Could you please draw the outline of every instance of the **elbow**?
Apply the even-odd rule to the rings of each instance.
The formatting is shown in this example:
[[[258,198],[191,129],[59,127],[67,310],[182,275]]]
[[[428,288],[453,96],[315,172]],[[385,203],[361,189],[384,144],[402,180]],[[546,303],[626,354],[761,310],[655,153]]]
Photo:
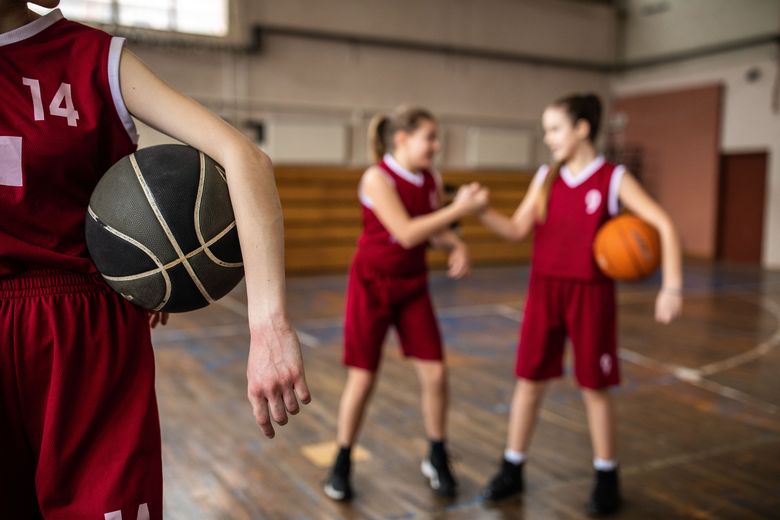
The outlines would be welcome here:
[[[664,214],[653,224],[661,236],[662,237],[677,238],[677,233],[673,223],[668,215]]]
[[[523,227],[513,226],[506,238],[509,242],[516,243],[522,242],[528,235],[531,229]]]
[[[426,236],[420,236],[407,226],[405,226],[395,232],[391,231],[391,234],[396,242],[405,249],[411,249],[419,245],[429,238]]]
[[[244,170],[273,174],[273,165],[269,156],[258,146],[248,138],[242,134],[236,134],[223,149],[224,151],[222,161],[224,167],[230,169],[230,165],[238,165],[251,166],[248,168],[235,168],[238,170]]]
[[[408,250],[413,248],[418,245],[419,245],[420,241],[419,240],[415,240],[411,237],[407,235],[395,235],[396,242],[402,247]]]

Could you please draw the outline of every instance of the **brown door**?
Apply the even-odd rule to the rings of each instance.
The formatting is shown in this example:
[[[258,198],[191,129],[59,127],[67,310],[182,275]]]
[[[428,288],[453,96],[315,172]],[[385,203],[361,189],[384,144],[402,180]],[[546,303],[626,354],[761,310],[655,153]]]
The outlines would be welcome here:
[[[760,264],[762,252],[767,158],[767,153],[751,153],[749,154],[730,154],[721,156],[721,167],[719,192],[718,241],[717,255],[719,260],[730,262]]]

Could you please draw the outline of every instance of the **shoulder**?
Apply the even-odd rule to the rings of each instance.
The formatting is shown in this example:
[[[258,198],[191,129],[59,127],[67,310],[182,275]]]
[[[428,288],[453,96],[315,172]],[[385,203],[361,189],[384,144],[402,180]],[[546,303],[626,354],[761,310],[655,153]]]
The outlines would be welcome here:
[[[111,41],[114,37],[110,34],[100,29],[93,27],[74,21],[62,18],[52,27],[50,38],[57,40],[70,40],[76,45],[105,44]]]
[[[376,164],[367,168],[362,175],[360,181],[361,186],[372,185],[378,183],[382,183],[394,185],[393,179],[387,171],[378,164]]]
[[[543,163],[537,170],[532,180],[531,185],[534,186],[540,186],[542,185],[550,170],[549,165]]]

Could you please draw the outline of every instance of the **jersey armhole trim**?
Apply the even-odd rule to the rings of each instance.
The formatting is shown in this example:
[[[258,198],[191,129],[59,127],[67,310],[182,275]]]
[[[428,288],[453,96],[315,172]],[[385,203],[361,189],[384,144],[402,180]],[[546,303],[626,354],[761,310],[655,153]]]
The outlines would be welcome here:
[[[531,182],[531,186],[541,186],[549,172],[549,166],[546,164],[542,164],[538,169],[533,178]]]
[[[358,185],[358,196],[360,203],[368,209],[373,211],[374,205],[372,199],[364,192],[363,187],[363,181],[365,176],[367,172],[363,172],[365,173],[362,175]],[[392,177],[382,170],[383,177],[390,187],[395,188],[395,183]]]
[[[112,37],[109,50],[108,63],[108,80],[112,98],[116,111],[129,137],[133,144],[138,144],[138,133],[134,122],[126,106],[121,92],[120,79],[120,63],[122,50],[126,39],[119,37]]]
[[[619,213],[620,209],[619,194],[621,182],[626,170],[622,164],[615,167],[610,180],[608,196],[608,211],[611,216],[615,216]]]

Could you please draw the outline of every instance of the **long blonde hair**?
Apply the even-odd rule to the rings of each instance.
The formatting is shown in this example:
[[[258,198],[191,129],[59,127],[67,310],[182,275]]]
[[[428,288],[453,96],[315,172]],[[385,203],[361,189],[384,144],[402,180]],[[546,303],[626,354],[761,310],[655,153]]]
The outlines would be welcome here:
[[[559,176],[562,165],[561,163],[555,162],[550,168],[542,184],[537,202],[537,213],[539,222],[544,222],[546,219],[552,185]]]
[[[586,121],[589,125],[588,139],[591,143],[595,142],[599,130],[602,110],[602,105],[599,97],[594,94],[575,94],[558,99],[549,106],[561,108],[567,112],[573,124],[581,120]],[[546,219],[552,185],[559,176],[563,163],[555,162],[551,167],[543,182],[538,200],[538,213],[539,221],[542,222]]]
[[[425,108],[417,107],[400,106],[391,113],[378,113],[370,120],[368,131],[368,139],[371,156],[374,162],[380,162],[385,154],[393,151],[393,138],[396,132],[401,131],[410,133],[416,130],[423,121],[436,121],[432,113]]]

